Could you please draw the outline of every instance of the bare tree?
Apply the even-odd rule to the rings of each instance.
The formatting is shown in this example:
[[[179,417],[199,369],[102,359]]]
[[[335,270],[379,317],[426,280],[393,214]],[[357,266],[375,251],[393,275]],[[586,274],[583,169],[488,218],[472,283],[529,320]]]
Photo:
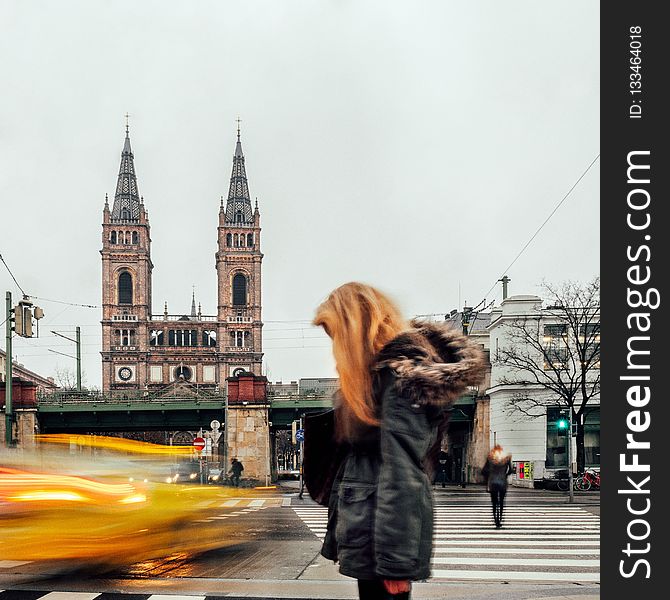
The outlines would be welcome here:
[[[57,385],[63,390],[77,390],[77,380],[76,373],[73,369],[56,367],[54,379]],[[82,374],[82,386],[84,386],[86,379],[86,375],[84,371]]]
[[[567,282],[556,286],[544,282],[543,287],[548,304],[540,314],[524,315],[508,322],[508,344],[498,350],[493,362],[497,366],[505,368],[505,374],[500,380],[501,385],[521,390],[511,397],[506,409],[534,418],[545,415],[547,406],[558,404],[572,412],[572,421],[576,424],[577,468],[582,473],[585,463],[584,432],[584,417],[588,404],[600,395],[600,279],[596,278],[586,284]],[[539,390],[548,390],[550,398],[545,394],[532,395]]]

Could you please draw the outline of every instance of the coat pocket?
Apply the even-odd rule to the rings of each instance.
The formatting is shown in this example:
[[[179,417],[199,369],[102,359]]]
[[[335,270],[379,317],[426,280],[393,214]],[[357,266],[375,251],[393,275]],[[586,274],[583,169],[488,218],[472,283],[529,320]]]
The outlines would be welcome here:
[[[338,514],[336,528],[336,537],[338,545],[347,546],[361,546],[370,541],[372,536],[376,486],[370,485],[354,485],[346,483],[342,483],[339,494],[338,503]]]

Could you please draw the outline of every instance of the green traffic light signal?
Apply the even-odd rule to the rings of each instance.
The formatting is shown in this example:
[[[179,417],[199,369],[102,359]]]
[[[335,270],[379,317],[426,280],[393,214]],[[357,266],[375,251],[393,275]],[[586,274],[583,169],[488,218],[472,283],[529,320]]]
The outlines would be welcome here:
[[[567,429],[568,427],[568,423],[567,419],[561,419],[557,421],[557,425],[558,429]]]

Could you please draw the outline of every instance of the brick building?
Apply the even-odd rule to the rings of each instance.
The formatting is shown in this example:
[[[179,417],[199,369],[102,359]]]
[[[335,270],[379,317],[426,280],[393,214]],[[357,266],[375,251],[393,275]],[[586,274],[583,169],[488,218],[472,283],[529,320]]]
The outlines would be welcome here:
[[[115,196],[111,210],[106,198],[103,212],[102,239],[102,292],[103,314],[102,382],[104,392],[121,395],[140,390],[157,391],[164,387],[184,382],[210,390],[222,389],[227,378],[245,372],[261,375],[262,353],[261,288],[260,212],[251,205],[239,127],[227,201],[221,200],[217,229],[218,249],[215,262],[218,281],[218,305],[216,315],[203,315],[193,298],[190,315],[169,315],[166,302],[162,315],[153,312],[151,241],[149,215],[138,189],[129,134],[127,126]]]

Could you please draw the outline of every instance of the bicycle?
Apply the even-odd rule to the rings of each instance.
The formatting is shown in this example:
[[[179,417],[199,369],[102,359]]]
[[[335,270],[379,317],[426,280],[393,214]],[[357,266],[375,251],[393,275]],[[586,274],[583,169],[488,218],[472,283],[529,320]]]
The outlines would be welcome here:
[[[600,488],[600,473],[592,470],[587,470],[582,474],[578,475],[574,482],[575,489],[579,491],[589,491],[593,486],[596,490]]]

